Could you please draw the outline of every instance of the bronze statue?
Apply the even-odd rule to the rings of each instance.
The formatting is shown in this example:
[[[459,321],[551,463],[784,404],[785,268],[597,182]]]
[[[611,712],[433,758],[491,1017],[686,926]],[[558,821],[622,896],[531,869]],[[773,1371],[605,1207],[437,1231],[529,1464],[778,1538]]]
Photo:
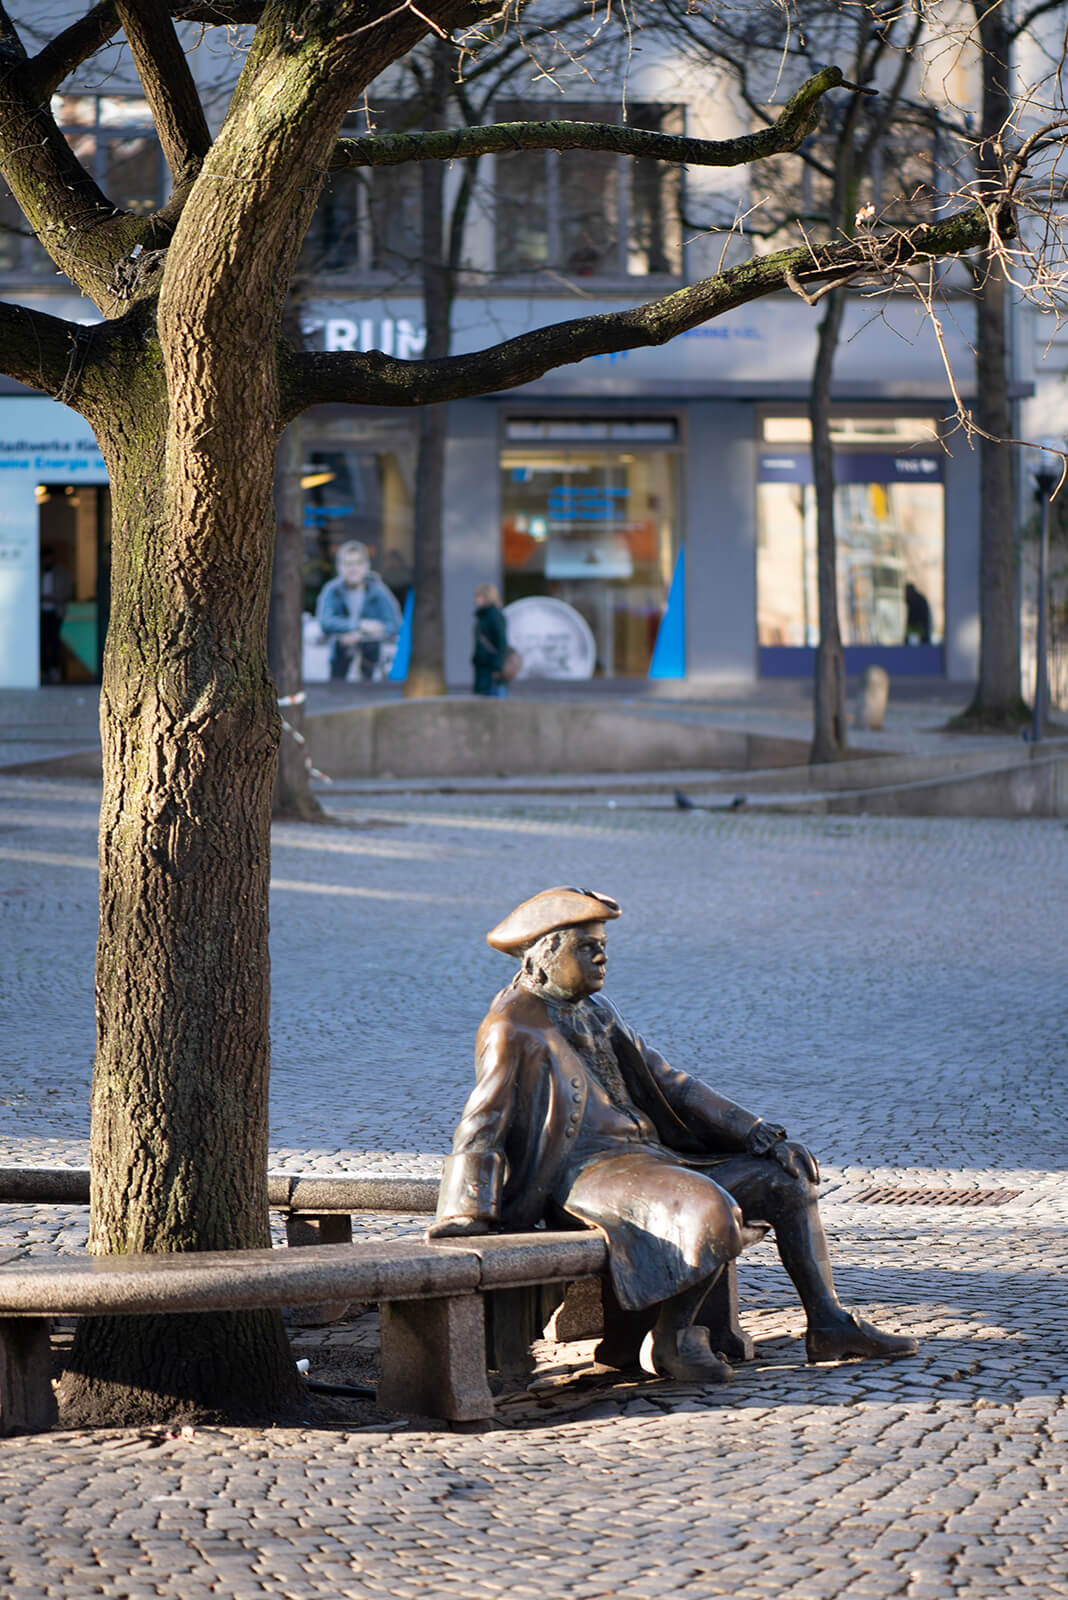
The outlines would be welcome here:
[[[612,1290],[624,1312],[648,1312],[642,1330],[652,1322],[652,1363],[661,1375],[690,1382],[726,1382],[732,1371],[697,1320],[702,1303],[725,1264],[770,1224],[783,1262],[807,1313],[806,1349],[810,1363],[853,1357],[899,1357],[917,1352],[914,1339],[884,1332],[847,1311],[837,1298],[817,1202],[818,1164],[805,1147],[786,1138],[785,1129],[755,1115],[670,1065],[627,1026],[604,996],[606,923],[621,913],[616,900],[587,890],[561,887],[544,891],[520,905],[486,936],[491,947],[523,958],[519,973],[495,998],[478,1032],[475,1087],[467,1102],[445,1165],[431,1238],[531,1228],[544,1219],[552,1226],[596,1225],[608,1236]],[[608,1333],[595,1354],[604,1364],[626,1366],[638,1357],[634,1339]]]

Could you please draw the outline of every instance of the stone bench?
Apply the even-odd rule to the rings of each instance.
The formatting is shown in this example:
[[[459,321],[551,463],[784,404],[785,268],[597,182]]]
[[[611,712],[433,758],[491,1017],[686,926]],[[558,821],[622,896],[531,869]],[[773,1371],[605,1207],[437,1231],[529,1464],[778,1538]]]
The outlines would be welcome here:
[[[284,1215],[287,1243],[293,1247],[352,1242],[352,1212],[363,1211],[433,1215],[437,1203],[438,1181],[434,1178],[364,1174],[329,1175],[275,1171],[268,1173],[268,1203],[271,1209]],[[0,1167],[0,1204],[88,1205],[90,1200],[89,1168],[57,1167]],[[342,1318],[349,1302],[332,1302],[292,1307],[292,1320],[302,1325],[321,1325]]]
[[[502,1235],[470,1242],[401,1240],[290,1250],[264,1250],[17,1260],[13,1251],[0,1252],[0,1434],[47,1429],[56,1417],[50,1374],[49,1319],[56,1316],[129,1315],[248,1310],[321,1301],[377,1301],[381,1312],[381,1373],[377,1400],[385,1409],[463,1421],[491,1418],[494,1404],[487,1377],[484,1294],[499,1289],[580,1279],[603,1270],[607,1248],[600,1234],[593,1232]]]
[[[361,1210],[432,1215],[437,1203],[438,1179],[366,1174],[330,1175],[276,1171],[268,1173],[268,1203],[271,1209],[285,1214],[287,1239],[290,1244],[349,1242],[352,1238],[351,1213]],[[88,1205],[90,1198],[89,1168],[57,1167],[0,1167],[0,1203]]]
[[[286,1211],[289,1243],[314,1249],[203,1252],[163,1255],[19,1259],[16,1251],[0,1252],[0,1433],[47,1428],[56,1415],[49,1376],[49,1318],[58,1317],[303,1307],[340,1315],[353,1301],[380,1305],[382,1348],[378,1402],[387,1409],[467,1422],[491,1417],[494,1409],[487,1372],[524,1373],[534,1365],[529,1349],[555,1313],[554,1335],[561,1339],[592,1336],[607,1326],[638,1347],[644,1328],[616,1308],[607,1281],[607,1247],[601,1233],[591,1230],[490,1235],[464,1239],[351,1241],[351,1214],[332,1207],[431,1213],[436,1202],[437,1180],[271,1174],[271,1207]],[[0,1169],[0,1203],[87,1204],[89,1174],[77,1169]],[[707,1300],[701,1319],[710,1329],[712,1346],[734,1361],[752,1357],[752,1342],[739,1325],[736,1271],[731,1262]],[[323,1237],[336,1226],[347,1237],[335,1242]]]

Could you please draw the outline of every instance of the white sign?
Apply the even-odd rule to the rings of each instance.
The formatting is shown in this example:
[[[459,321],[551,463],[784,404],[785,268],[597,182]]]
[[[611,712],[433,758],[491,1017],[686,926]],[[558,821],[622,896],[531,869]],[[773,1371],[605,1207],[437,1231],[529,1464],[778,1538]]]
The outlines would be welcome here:
[[[509,645],[520,653],[524,663],[519,678],[586,679],[592,676],[596,658],[596,647],[593,633],[582,615],[567,603],[551,597],[533,596],[520,599],[505,607]]]
[[[37,687],[39,680],[39,511],[34,488],[41,483],[107,483],[106,467],[90,428],[78,414],[50,400],[20,397],[0,398],[0,687]]]
[[[303,323],[303,332],[314,339],[322,329],[323,348],[329,352],[366,352],[374,350],[406,360],[417,358],[423,354],[426,340],[425,326],[420,321],[383,315],[375,317],[328,317],[322,320],[311,319]]]
[[[570,364],[539,379],[535,393],[638,396],[659,392],[706,397],[747,391],[766,393],[768,384],[809,386],[816,345],[819,315],[792,295],[777,295],[739,307],[658,346],[611,352]],[[908,297],[887,297],[877,302],[850,297],[835,369],[836,383],[854,385],[868,397],[948,393],[943,356],[921,304]],[[426,343],[422,300],[399,295],[372,301],[318,300],[307,303],[304,324],[311,345],[327,350],[362,352],[376,350],[401,359],[419,359]],[[643,299],[639,283],[627,301],[528,296],[460,295],[453,304],[451,348],[454,356],[478,351],[537,327],[622,309]],[[958,378],[967,383],[974,372],[970,309],[962,304],[944,326],[945,351]]]

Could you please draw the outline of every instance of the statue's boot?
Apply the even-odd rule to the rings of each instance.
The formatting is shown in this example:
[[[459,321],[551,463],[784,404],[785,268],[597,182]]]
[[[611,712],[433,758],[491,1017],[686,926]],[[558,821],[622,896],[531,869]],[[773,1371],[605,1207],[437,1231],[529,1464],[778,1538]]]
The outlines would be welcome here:
[[[652,1362],[656,1372],[663,1377],[690,1383],[704,1384],[729,1382],[733,1376],[733,1369],[722,1358],[711,1351],[708,1329],[702,1326],[691,1326],[677,1330],[655,1331],[652,1343]]]
[[[831,1362],[842,1359],[885,1358],[897,1358],[914,1355],[918,1350],[917,1341],[909,1336],[892,1334],[878,1328],[844,1309],[832,1323],[809,1326],[806,1332],[807,1359],[811,1363]]]
[[[829,1362],[844,1359],[909,1357],[918,1351],[917,1341],[910,1337],[887,1333],[846,1310],[836,1295],[825,1235],[814,1198],[811,1194],[804,1202],[787,1208],[775,1221],[776,1239],[781,1259],[797,1290],[807,1315],[806,1348],[809,1363]]]

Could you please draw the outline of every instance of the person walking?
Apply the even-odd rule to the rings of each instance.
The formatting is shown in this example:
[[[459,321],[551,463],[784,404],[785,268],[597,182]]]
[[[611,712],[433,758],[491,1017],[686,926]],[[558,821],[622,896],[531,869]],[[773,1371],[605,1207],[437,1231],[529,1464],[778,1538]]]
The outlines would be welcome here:
[[[474,694],[501,697],[507,694],[506,684],[500,675],[508,652],[507,624],[501,605],[499,592],[493,584],[483,583],[475,588],[474,645],[472,660],[474,668]]]

